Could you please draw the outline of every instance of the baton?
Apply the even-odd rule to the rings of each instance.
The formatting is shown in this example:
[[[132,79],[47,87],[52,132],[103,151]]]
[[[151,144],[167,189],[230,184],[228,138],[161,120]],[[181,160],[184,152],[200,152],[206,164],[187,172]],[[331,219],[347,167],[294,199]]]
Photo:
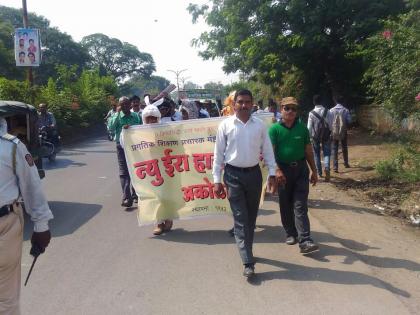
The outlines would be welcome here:
[[[26,286],[33,269],[39,255],[43,252],[41,248],[36,244],[32,244],[32,246],[30,252],[30,253],[34,258],[31,266],[25,281],[24,286]]]

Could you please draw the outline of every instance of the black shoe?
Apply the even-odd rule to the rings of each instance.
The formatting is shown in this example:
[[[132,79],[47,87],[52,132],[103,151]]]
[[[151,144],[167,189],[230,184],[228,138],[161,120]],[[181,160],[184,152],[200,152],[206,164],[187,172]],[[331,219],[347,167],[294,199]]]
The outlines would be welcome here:
[[[338,173],[338,169],[334,169],[334,172],[337,173]]]
[[[346,168],[350,168],[350,165],[349,164],[345,164],[344,167]]]
[[[254,264],[245,264],[244,268],[243,275],[248,278],[251,277],[255,274],[254,268]]]
[[[306,241],[299,245],[300,249],[300,253],[301,253],[304,255],[312,253],[319,251],[319,246],[314,243],[315,242],[310,241]]]
[[[228,234],[232,237],[234,237],[234,228],[233,228],[229,230],[228,229]]]
[[[288,236],[286,239],[285,243],[288,245],[293,245],[297,243],[297,238],[293,236]]]
[[[138,199],[136,196],[134,199],[133,197],[133,202],[138,204]]]
[[[127,199],[125,199],[121,204],[122,207],[126,207],[128,208],[132,206],[133,204],[133,200]]]

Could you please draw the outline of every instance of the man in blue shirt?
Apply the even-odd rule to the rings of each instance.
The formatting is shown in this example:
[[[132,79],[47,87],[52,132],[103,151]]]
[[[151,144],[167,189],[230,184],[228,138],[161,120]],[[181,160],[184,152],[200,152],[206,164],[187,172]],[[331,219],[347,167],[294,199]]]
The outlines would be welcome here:
[[[330,111],[332,118],[332,144],[333,166],[334,172],[338,172],[338,147],[340,141],[341,143],[345,169],[346,168],[350,168],[348,156],[347,131],[348,127],[351,122],[351,115],[348,109],[343,106],[344,100],[343,96],[337,96],[333,98],[336,105]]]

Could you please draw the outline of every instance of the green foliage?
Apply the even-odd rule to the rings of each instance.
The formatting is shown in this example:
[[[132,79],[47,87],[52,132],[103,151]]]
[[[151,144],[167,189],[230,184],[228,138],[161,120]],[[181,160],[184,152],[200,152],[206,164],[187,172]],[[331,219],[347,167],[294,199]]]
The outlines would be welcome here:
[[[98,67],[107,74],[111,75],[120,80],[136,74],[142,75],[148,77],[155,71],[155,65],[152,56],[147,53],[141,52],[134,46],[126,42],[122,42],[118,39],[109,37],[103,34],[97,33],[84,37],[81,42],[83,46],[89,53],[91,57],[91,64],[96,67]]]
[[[33,99],[34,89],[30,88],[28,83],[15,80],[7,80],[6,78],[0,77],[0,100],[11,100],[18,101],[31,104]]]
[[[391,158],[387,160],[379,161],[375,166],[376,171],[381,178],[385,180],[399,180],[405,182],[416,182],[420,181],[420,152],[411,146],[406,146],[395,153]]]
[[[85,67],[90,59],[90,57],[85,49],[68,35],[60,31],[56,28],[50,27],[50,22],[46,18],[30,13],[28,17],[30,27],[40,29],[42,47],[42,61],[40,66],[33,69],[35,84],[46,84],[50,77],[55,77],[55,69],[56,65],[60,64],[68,66],[74,65],[78,65],[78,69]],[[8,7],[0,6],[0,21],[5,21],[0,24],[0,75],[12,79],[23,80],[25,77],[25,69],[20,67],[15,67],[13,39],[14,28],[23,27],[22,22],[22,14],[20,10]],[[5,56],[3,59],[2,46],[6,49]]]
[[[253,94],[254,101],[255,103],[262,99],[264,106],[268,106],[268,99],[277,99],[280,97],[277,91],[269,85],[264,84],[260,82],[249,80],[243,77],[239,82],[235,82],[230,85],[225,86],[224,93],[227,96],[231,91],[235,91],[243,89],[249,89]]]
[[[224,90],[224,85],[220,82],[207,82],[209,83],[205,83],[203,87],[205,89],[221,91]]]
[[[136,95],[141,98],[146,92],[150,94],[157,94],[169,85],[171,82],[164,78],[159,76],[155,76],[145,77],[141,75],[135,75],[129,80],[120,85],[120,91],[121,95]]]
[[[80,76],[77,76],[77,67],[73,67],[57,66],[58,80],[50,78],[47,85],[41,88],[37,99],[38,103],[44,102],[48,104],[49,108],[55,115],[60,127],[85,127],[102,121],[103,118],[110,107],[109,96],[118,93],[118,88],[112,77],[99,75],[99,70],[83,70]]]
[[[226,1],[212,0],[202,6],[191,3],[188,9],[194,21],[202,17],[212,29],[193,41],[194,45],[202,47],[201,56],[205,59],[223,58],[224,62],[224,70],[229,73],[240,70],[258,81],[276,88],[285,84],[285,89],[290,90],[290,82],[295,80],[296,74],[305,86],[303,90],[296,87],[294,94],[300,93],[304,101],[310,103],[311,94],[322,93],[328,95],[341,93],[353,99],[364,95],[364,91],[360,83],[364,70],[363,58],[352,54],[357,44],[376,32],[381,26],[379,19],[398,15],[406,10],[404,0],[339,1],[333,0],[320,0],[314,1],[296,0],[276,1],[234,0]]]
[[[416,107],[415,97],[420,91],[420,10],[414,10],[409,13],[402,15],[396,20],[387,20],[383,22],[383,30],[369,39],[364,46],[363,52],[371,63],[365,76],[365,80],[369,85],[370,90],[373,95],[375,102],[384,106],[396,120],[400,120],[419,110]]]

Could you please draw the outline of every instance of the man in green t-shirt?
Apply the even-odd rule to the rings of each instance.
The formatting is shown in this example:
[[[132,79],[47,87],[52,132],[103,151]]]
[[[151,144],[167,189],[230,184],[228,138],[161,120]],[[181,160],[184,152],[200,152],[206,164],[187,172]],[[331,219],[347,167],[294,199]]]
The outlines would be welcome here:
[[[123,193],[122,201],[121,206],[126,207],[131,207],[134,199],[138,199],[133,188],[132,190],[129,174],[126,160],[123,148],[120,143],[120,135],[123,128],[126,129],[133,125],[138,125],[142,123],[140,118],[138,114],[130,111],[131,107],[131,102],[129,98],[124,96],[119,99],[119,105],[116,113],[109,119],[108,129],[115,134],[115,138],[119,168],[119,172],[121,185]]]
[[[297,116],[297,108],[298,104],[296,99],[292,97],[287,97],[282,99],[281,104],[281,121],[272,125],[269,131],[269,135],[272,143],[277,164],[276,177],[279,188],[279,200],[282,223],[287,235],[286,242],[289,245],[293,245],[299,242],[300,252],[303,254],[311,253],[319,249],[310,236],[310,224],[308,216],[308,208],[309,180],[314,186],[318,180],[308,128],[300,122]],[[308,163],[313,173],[309,177]]]

